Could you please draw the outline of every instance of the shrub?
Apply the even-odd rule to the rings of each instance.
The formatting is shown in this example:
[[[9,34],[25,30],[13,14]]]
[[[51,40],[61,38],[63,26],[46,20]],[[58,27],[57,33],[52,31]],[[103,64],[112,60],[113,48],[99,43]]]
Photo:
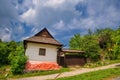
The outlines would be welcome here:
[[[12,59],[11,64],[11,72],[14,74],[21,74],[25,68],[25,64],[27,59],[27,57],[22,55],[23,56],[16,56]]]
[[[23,52],[23,48],[20,46],[18,47],[17,47],[15,51],[11,52],[8,58],[11,64],[11,72],[14,74],[21,74],[25,68],[25,64],[27,60],[27,58],[24,54]]]

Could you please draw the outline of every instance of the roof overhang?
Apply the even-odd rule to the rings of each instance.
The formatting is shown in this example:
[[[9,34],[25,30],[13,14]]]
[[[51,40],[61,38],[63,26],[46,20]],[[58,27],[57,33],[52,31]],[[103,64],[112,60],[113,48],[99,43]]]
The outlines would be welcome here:
[[[62,52],[69,53],[85,53],[85,51],[76,50],[70,49],[62,49]]]
[[[64,46],[62,44],[58,44],[50,43],[41,42],[31,41],[24,40],[24,44],[29,43],[33,43],[44,44],[51,45],[60,46]]]

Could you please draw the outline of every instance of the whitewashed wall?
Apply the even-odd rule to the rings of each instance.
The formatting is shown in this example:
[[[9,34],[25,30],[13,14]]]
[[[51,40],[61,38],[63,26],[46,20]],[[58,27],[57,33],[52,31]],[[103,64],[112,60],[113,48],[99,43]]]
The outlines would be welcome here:
[[[53,62],[57,62],[57,46],[49,45],[45,44],[33,43],[27,43],[27,46],[25,54],[27,55],[29,60],[34,61],[46,61]],[[39,53],[39,48],[45,48],[46,50],[46,55],[44,56],[40,56]]]

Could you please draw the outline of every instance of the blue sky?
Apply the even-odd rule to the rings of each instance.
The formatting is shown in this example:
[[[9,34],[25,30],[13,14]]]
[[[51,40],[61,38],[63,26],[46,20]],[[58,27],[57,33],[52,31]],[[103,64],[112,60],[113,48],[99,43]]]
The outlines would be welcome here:
[[[118,0],[0,0],[0,38],[4,41],[8,41],[12,40],[21,41],[27,38],[32,36],[38,32],[45,27],[49,30],[52,35],[59,41],[68,46],[69,39],[70,39],[74,34],[79,33],[82,35],[86,34],[88,29],[90,29],[93,31],[97,29],[108,27],[113,28],[113,29],[118,28],[119,25],[120,27],[120,1]]]

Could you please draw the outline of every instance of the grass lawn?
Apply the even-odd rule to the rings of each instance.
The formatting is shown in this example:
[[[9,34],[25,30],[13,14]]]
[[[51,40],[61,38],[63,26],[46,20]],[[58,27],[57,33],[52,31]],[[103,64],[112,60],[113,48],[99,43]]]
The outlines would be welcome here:
[[[9,72],[9,74],[6,76],[6,75],[8,72],[6,72],[6,68],[7,66],[5,66],[0,68],[0,72],[2,72],[0,73],[0,80],[2,79],[6,79],[6,78],[23,78],[23,77],[41,76],[41,75],[49,75],[49,74],[62,73],[62,72],[72,71],[69,68],[61,68],[60,70],[50,70],[50,71],[34,71],[34,72],[29,72],[29,73],[20,74],[20,75],[12,75],[12,73]],[[1,73],[2,73],[2,74]]]
[[[59,70],[55,70],[45,71],[41,71],[31,72],[23,74],[17,75],[12,75],[12,74],[7,77],[15,78],[19,78],[28,77],[37,76],[46,75],[58,73],[66,72],[71,71],[69,68],[62,68]]]
[[[62,78],[56,79],[59,80],[108,80],[108,77],[115,77],[120,76],[120,68],[111,68],[109,69],[101,70],[93,72],[90,72],[78,75],[69,77]]]
[[[104,66],[116,63],[120,63],[120,60],[107,60],[103,61],[100,61],[92,63],[88,63],[84,65],[84,68],[93,68],[97,67]]]

